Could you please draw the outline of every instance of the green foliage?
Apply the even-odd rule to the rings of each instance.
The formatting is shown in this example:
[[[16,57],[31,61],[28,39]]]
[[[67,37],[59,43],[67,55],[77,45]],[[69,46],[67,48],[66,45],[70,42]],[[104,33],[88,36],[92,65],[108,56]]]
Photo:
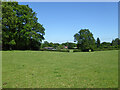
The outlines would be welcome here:
[[[102,42],[100,46],[102,48],[109,48],[111,45],[111,43],[109,42]]]
[[[59,51],[61,52],[71,52],[67,49],[63,49],[61,50]]]
[[[47,42],[49,41],[44,41],[43,45],[42,43],[42,48],[47,47],[53,47],[55,49],[63,49],[64,48],[62,44],[56,43],[49,42],[51,43]]]
[[[116,40],[112,40],[111,44],[110,42],[102,42],[99,47],[95,48],[96,51],[100,51],[111,50],[116,50],[120,49],[120,39],[118,38],[114,39]]]
[[[96,42],[97,44],[97,48],[101,47],[100,46],[100,40],[101,39],[97,38],[97,42]]]
[[[73,52],[81,52],[81,50],[79,49],[74,49]]]
[[[53,48],[57,49],[58,48],[60,44],[58,43],[54,43],[54,44]]]
[[[57,48],[58,49],[64,49],[64,46],[60,44]]]
[[[2,32],[0,30],[0,50],[2,50]],[[0,27],[0,29],[1,29],[1,28]]]
[[[8,43],[11,45],[15,45],[17,43],[13,40],[12,40]]]
[[[62,43],[63,46],[68,46],[68,49],[72,49],[77,46],[76,45],[75,43],[67,42],[66,43]]]
[[[55,50],[50,49],[46,49],[42,48],[44,49],[40,49],[40,51],[48,51],[61,52],[69,52],[69,50],[67,49],[53,49]]]
[[[43,35],[45,34],[45,30],[43,26],[37,22],[38,18],[37,19],[36,14],[31,8],[30,9],[28,5],[19,5],[18,2],[3,2],[2,5],[2,26],[3,42],[3,49],[10,49],[12,45],[13,46],[15,47],[11,49],[32,49],[39,48],[40,46],[40,44],[44,38]]]
[[[43,45],[41,46],[44,47],[49,47],[49,42],[48,41],[44,41]]]
[[[92,49],[92,51],[95,47],[95,40],[92,33],[88,30],[90,29],[81,29],[79,32],[74,35],[74,40],[77,41],[77,45],[78,43],[77,47],[83,51],[89,51],[89,49]]]
[[[50,47],[53,47],[54,45],[51,41],[49,44]]]
[[[112,46],[115,46],[120,45],[120,39],[118,38],[114,39],[116,40],[112,40]]]

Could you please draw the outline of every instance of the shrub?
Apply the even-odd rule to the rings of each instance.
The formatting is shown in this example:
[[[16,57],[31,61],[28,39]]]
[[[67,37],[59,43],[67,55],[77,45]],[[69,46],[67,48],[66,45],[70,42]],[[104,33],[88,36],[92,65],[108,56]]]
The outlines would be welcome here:
[[[118,48],[113,47],[110,47],[106,48],[96,48],[95,51],[101,51],[114,50],[118,50]]]
[[[81,52],[81,50],[79,49],[74,49],[73,52]]]
[[[63,52],[69,52],[69,50],[67,49],[58,49],[54,50],[48,49],[40,49],[40,51],[50,51]]]
[[[58,51],[62,52],[69,52],[69,50],[68,49],[65,49],[61,50]]]

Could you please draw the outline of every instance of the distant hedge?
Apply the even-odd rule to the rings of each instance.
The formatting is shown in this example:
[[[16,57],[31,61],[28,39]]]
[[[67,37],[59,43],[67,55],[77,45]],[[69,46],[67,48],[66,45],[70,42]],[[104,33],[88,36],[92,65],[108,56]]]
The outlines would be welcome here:
[[[73,52],[81,52],[81,50],[79,49],[74,49]]]
[[[69,52],[69,50],[67,49],[59,49],[55,50],[45,49],[40,49],[40,51],[50,51],[63,52]]]
[[[102,51],[113,50],[118,50],[118,48],[96,48],[95,51]]]

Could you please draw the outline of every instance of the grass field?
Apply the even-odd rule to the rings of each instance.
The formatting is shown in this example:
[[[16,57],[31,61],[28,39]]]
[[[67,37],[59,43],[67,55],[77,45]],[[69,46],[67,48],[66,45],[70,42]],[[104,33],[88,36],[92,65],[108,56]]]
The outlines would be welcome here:
[[[2,71],[2,79],[3,88],[117,88],[118,86],[118,51],[116,50],[112,50],[110,51],[106,51],[86,52],[74,52],[76,53],[70,52],[59,52],[39,51],[3,51],[2,54],[2,66],[3,64]]]

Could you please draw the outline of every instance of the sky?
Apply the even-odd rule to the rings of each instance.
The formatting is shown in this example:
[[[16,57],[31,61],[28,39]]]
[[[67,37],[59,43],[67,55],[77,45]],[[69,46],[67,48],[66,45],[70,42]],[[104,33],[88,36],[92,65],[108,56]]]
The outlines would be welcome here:
[[[38,22],[43,25],[43,26],[45,29],[45,41],[56,43],[63,43],[68,41],[69,42],[74,42],[74,34],[75,34],[82,29],[89,29],[92,33],[95,39],[97,39],[98,36],[100,38],[101,42],[110,42],[114,39],[118,37],[118,3],[116,2],[19,2],[19,4],[24,5],[29,5],[29,7],[33,9],[33,11],[37,13]]]
[[[119,0],[17,0],[15,1],[24,2],[119,2]]]

